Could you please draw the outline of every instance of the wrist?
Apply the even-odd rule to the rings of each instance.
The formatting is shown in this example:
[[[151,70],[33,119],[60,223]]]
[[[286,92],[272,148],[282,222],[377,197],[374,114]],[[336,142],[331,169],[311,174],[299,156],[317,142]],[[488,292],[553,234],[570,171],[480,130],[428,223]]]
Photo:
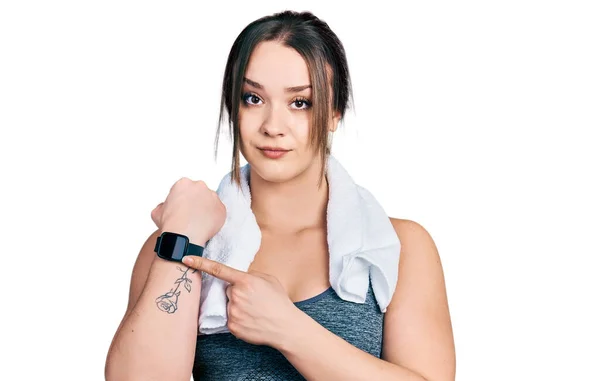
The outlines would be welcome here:
[[[301,341],[301,336],[305,336],[310,325],[311,318],[302,311],[293,305],[288,318],[287,318],[281,332],[278,332],[275,336],[275,341],[272,346],[283,354],[287,355],[293,352],[295,347]]]
[[[189,238],[189,243],[200,246],[204,248],[206,245],[207,241],[211,238],[204,234],[192,234],[182,229],[174,227],[164,226],[166,227],[161,228],[159,232],[160,236],[164,232],[169,232],[183,235]]]

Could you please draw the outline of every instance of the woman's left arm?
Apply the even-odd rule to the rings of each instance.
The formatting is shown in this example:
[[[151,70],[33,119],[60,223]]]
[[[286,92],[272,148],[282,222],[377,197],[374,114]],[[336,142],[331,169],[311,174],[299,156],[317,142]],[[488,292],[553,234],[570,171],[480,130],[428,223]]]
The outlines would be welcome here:
[[[412,221],[391,219],[401,242],[401,251],[397,286],[392,300],[385,313],[384,324],[382,360],[355,347],[326,329],[300,310],[293,318],[293,328],[275,346],[307,380],[392,380],[396,381],[409,380],[443,381],[455,379],[455,348],[442,267],[436,247],[431,237],[423,227]]]

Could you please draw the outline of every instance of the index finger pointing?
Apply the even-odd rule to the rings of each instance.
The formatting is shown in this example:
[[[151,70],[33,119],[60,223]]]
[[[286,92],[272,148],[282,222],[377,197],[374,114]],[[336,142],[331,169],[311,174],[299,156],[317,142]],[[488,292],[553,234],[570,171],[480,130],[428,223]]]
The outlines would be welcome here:
[[[247,273],[233,268],[218,262],[198,256],[189,255],[182,259],[183,263],[190,267],[206,273],[215,277],[226,281],[232,284],[238,282],[248,275]]]

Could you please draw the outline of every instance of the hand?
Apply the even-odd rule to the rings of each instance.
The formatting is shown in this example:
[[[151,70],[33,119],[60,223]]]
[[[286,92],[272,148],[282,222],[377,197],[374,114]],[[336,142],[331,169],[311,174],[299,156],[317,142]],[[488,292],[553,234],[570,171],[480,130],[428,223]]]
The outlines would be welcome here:
[[[193,256],[185,256],[182,261],[188,266],[206,273],[230,283],[225,291],[228,297],[227,310],[227,327],[234,336],[249,343],[257,345],[267,345],[277,349],[289,331],[293,329],[293,325],[299,311],[289,298],[282,285],[274,276],[253,271],[247,273],[230,267],[218,262],[201,257]]]
[[[207,187],[203,181],[194,181],[184,177],[177,181],[171,188],[166,200],[158,205],[151,213],[152,219],[161,232],[166,231],[187,235],[191,243],[202,246],[218,232],[225,223],[226,209],[216,193]]]

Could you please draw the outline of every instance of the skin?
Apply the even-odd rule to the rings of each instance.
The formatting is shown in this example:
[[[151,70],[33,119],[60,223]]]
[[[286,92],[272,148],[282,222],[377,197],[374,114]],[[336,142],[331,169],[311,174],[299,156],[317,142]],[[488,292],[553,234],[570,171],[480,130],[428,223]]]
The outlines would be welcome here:
[[[360,350],[328,331],[295,306],[292,302],[318,294],[328,287],[328,256],[325,232],[328,185],[317,188],[320,164],[308,142],[311,109],[297,98],[311,99],[311,89],[286,93],[285,88],[309,84],[309,73],[303,58],[294,50],[274,42],[263,42],[253,51],[246,74],[248,81],[244,86],[247,104],[240,109],[240,125],[242,140],[242,153],[251,165],[252,208],[263,235],[261,247],[248,272],[242,272],[205,258],[186,257],[188,267],[209,273],[228,282],[228,329],[237,337],[250,343],[272,346],[280,351],[309,380],[337,379],[352,380],[453,380],[455,376],[455,349],[442,267],[436,246],[428,232],[415,221],[389,218],[402,244],[397,287],[384,317],[383,348],[382,360]],[[282,158],[274,160],[267,158],[258,150],[259,146],[275,146],[293,150]],[[334,114],[328,129],[334,132],[339,121],[339,114]]]
[[[323,181],[321,188],[317,188],[321,165],[309,143],[312,93],[308,69],[302,57],[294,50],[273,42],[266,42],[258,45],[251,56],[245,76],[248,80],[242,90],[246,101],[240,109],[241,152],[251,165],[250,187],[253,195],[251,206],[262,234],[261,247],[249,269],[276,275],[293,301],[304,300],[329,288],[328,269],[328,259],[325,222],[328,197],[327,181]],[[292,150],[283,157],[275,160],[265,157],[257,147],[273,146]],[[340,113],[333,113],[328,127],[331,132],[335,131],[340,119]],[[305,88],[300,91],[285,91],[290,87]]]
[[[244,91],[256,93],[240,111],[242,153],[251,165],[252,208],[262,233],[261,247],[248,271],[242,272],[204,258],[194,257],[184,266],[157,258],[153,248],[161,230],[183,232],[194,243],[202,245],[215,234],[199,225],[188,231],[184,225],[191,221],[185,199],[199,200],[203,211],[214,218],[224,218],[225,211],[216,194],[202,182],[182,179],[173,186],[169,196],[175,204],[168,212],[189,218],[174,219],[168,227],[161,203],[151,214],[158,228],[144,243],[133,269],[127,310],[109,349],[105,372],[106,380],[189,380],[194,361],[200,294],[200,273],[205,271],[228,282],[228,328],[237,337],[251,343],[268,345],[279,350],[307,380],[453,380],[455,371],[455,350],[442,268],[435,244],[425,229],[415,222],[389,218],[401,241],[398,284],[384,317],[382,360],[358,349],[324,328],[296,307],[293,302],[314,296],[329,287],[326,233],[327,182],[323,179],[321,188],[317,187],[321,165],[308,142],[311,109],[296,98],[311,98],[310,88],[286,93],[285,88],[309,84],[308,70],[301,56],[291,49],[271,42],[260,44],[252,54],[246,76],[253,82],[245,85]],[[292,150],[276,161],[266,158],[257,146],[277,146]],[[328,129],[334,132],[339,121],[339,113],[333,113]],[[208,220],[196,219],[196,223],[207,224]]]

